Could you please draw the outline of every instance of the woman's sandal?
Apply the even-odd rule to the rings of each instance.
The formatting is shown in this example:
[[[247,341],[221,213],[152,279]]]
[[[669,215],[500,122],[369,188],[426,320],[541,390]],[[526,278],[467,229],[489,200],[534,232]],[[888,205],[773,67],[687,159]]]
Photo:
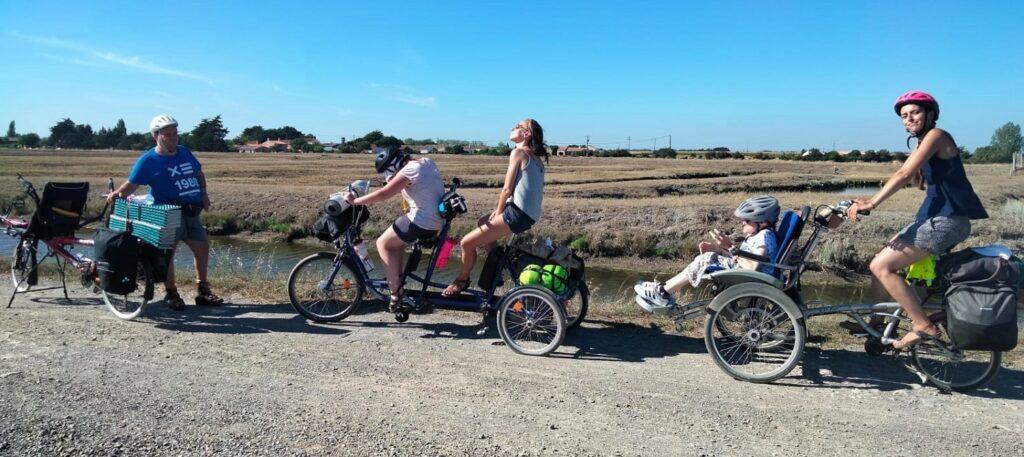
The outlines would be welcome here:
[[[395,293],[392,293],[389,297],[389,303],[388,308],[389,312],[394,313],[399,311],[402,300],[404,293],[404,287],[400,287]]]
[[[928,328],[933,328],[937,332],[930,334],[922,330],[916,330],[909,333],[899,340],[893,343],[893,348],[897,350],[907,350],[923,342],[937,339],[941,332],[934,324]],[[917,335],[916,339],[900,347],[895,345],[911,334]]]
[[[442,296],[449,298],[453,297],[458,295],[465,290],[470,286],[470,279],[456,279],[442,292]]]

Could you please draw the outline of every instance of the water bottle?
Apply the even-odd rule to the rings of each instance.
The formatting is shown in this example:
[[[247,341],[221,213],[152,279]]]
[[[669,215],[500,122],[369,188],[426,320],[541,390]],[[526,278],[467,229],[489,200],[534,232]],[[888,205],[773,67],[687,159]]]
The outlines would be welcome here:
[[[374,267],[373,262],[370,260],[367,249],[364,242],[361,241],[354,246],[354,247],[365,268],[367,272],[373,271]]]
[[[445,268],[448,263],[452,251],[456,243],[453,238],[447,237],[441,247],[441,249],[435,265],[439,269]]]

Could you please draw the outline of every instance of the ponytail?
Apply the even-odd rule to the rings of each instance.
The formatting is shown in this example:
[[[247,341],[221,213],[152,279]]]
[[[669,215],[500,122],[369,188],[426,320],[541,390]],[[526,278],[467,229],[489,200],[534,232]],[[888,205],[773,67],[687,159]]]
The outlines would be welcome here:
[[[535,156],[544,158],[546,164],[549,160],[549,156],[546,145],[544,141],[544,135],[543,130],[539,123],[535,120],[529,118],[525,120],[531,133],[530,137],[526,144],[526,146]]]

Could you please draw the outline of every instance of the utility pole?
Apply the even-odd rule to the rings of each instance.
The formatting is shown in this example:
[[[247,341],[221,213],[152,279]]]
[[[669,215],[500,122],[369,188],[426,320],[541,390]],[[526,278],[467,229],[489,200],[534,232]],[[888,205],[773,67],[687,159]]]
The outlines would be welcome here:
[[[670,134],[668,135],[669,141],[669,149],[673,148],[672,147],[672,135]]]
[[[628,136],[627,139],[627,150],[631,150],[631,136]]]
[[[833,140],[833,144],[832,151],[835,151],[836,149],[836,142],[837,141]]]
[[[657,143],[657,138],[654,138],[653,141],[652,152],[656,151],[657,149],[656,145]]]
[[[590,139],[590,136],[588,135],[586,135],[586,146],[589,150]]]

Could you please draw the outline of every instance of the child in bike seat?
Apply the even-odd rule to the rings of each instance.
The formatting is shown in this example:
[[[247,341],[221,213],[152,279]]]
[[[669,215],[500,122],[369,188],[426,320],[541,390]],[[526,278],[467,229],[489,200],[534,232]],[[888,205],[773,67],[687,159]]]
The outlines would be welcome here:
[[[754,270],[773,275],[774,269],[771,265],[735,255],[737,250],[771,259],[775,256],[779,248],[775,228],[781,209],[778,200],[769,196],[758,196],[746,200],[735,210],[734,215],[741,220],[741,232],[745,238],[738,246],[726,235],[716,229],[710,232],[711,241],[703,241],[698,246],[700,254],[680,273],[664,283],[653,281],[639,282],[634,288],[636,295],[635,301],[646,311],[654,313],[664,312],[676,305],[674,296],[688,286],[698,287],[705,271],[742,268]]]
[[[400,274],[403,264],[404,247],[420,239],[435,236],[445,223],[437,209],[444,192],[444,185],[442,176],[434,162],[427,158],[414,159],[397,147],[389,147],[381,150],[376,156],[375,165],[376,171],[383,174],[386,183],[384,187],[365,196],[357,198],[351,193],[346,196],[348,203],[355,205],[370,205],[387,200],[399,193],[403,196],[409,211],[398,218],[377,240],[376,245],[382,261],[385,265],[385,272],[391,293],[389,309],[394,312],[400,303],[403,286],[400,281]]]

